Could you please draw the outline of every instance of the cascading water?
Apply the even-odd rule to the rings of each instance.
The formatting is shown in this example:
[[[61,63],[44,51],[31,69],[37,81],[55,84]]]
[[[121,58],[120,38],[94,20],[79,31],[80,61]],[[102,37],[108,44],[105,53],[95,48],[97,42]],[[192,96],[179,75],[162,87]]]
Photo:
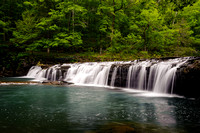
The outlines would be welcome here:
[[[41,69],[43,68],[37,66],[33,66],[29,71],[27,75],[28,76],[34,77],[39,80],[58,81],[63,81],[81,85],[107,86],[118,87],[123,87],[151,91],[161,93],[173,93],[173,88],[176,75],[177,68],[178,68],[190,58],[175,58],[177,59],[161,60],[157,60],[155,59],[143,61],[139,61],[137,60],[133,62],[101,62],[81,63],[69,64],[57,65],[50,67],[46,69]]]
[[[75,64],[71,64],[69,69],[64,80],[68,82],[72,82],[76,84],[88,84],[99,85],[106,86],[107,84],[109,72],[110,68],[112,63],[110,62],[105,62],[99,63],[93,62],[95,63],[89,63]]]
[[[117,75],[117,71],[118,67],[116,67],[118,66],[114,67],[114,72],[113,70],[111,81],[110,86],[113,86],[114,87],[116,75]]]
[[[35,78],[42,69],[41,67],[37,66],[32,66],[27,74],[28,77],[32,77]]]
[[[147,72],[146,68],[150,66],[152,62],[148,61],[143,61],[141,62],[134,62],[134,64],[133,64],[129,67],[127,79],[127,85],[125,85],[129,88],[139,89],[142,90],[146,90],[146,85],[147,79],[146,81],[147,77]]]

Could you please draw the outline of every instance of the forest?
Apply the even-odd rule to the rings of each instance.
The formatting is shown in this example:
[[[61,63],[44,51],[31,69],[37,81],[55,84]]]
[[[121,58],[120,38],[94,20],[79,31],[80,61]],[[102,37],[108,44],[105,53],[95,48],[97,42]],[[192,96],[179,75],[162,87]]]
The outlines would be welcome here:
[[[100,58],[109,58],[107,60],[128,60],[142,58],[176,57],[179,56],[200,56],[200,0],[0,0],[0,41],[1,69],[12,67],[13,61],[15,65],[21,59],[28,55],[28,56],[37,55],[42,56],[46,55],[49,56],[66,57],[69,55],[75,56],[79,54],[83,54],[84,58],[90,58],[92,55]]]

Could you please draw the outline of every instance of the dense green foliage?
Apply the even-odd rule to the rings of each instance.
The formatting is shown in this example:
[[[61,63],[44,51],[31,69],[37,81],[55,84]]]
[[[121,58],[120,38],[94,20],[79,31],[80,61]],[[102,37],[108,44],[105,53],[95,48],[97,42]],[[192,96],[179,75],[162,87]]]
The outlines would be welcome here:
[[[111,56],[117,55],[124,56],[129,55],[135,58],[144,57],[142,58],[168,56],[192,56],[199,55],[200,45],[200,0],[0,0],[0,41],[1,55],[4,55],[5,48],[9,51],[17,51],[17,55],[21,52],[30,51],[30,52],[47,50],[47,52],[53,51],[74,54],[72,53],[89,52],[104,54]]]

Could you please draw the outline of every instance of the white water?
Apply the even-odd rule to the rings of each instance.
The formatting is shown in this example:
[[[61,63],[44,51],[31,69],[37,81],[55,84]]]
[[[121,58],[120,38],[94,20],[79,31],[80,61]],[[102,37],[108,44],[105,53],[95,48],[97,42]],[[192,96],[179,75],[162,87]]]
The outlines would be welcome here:
[[[176,59],[172,59],[164,62],[160,62],[150,67],[150,71],[149,80],[152,81],[147,83],[149,83],[147,87],[147,89],[151,89],[154,91],[152,92],[165,93],[173,93],[173,88],[175,76],[177,68],[178,68],[184,63],[188,60],[188,58],[182,59],[178,58]]]
[[[146,68],[150,66],[153,63],[149,61],[141,61],[143,62],[139,62],[135,63],[129,67],[129,70],[127,76],[127,82],[126,86],[129,88],[133,88],[141,90],[146,90],[146,85],[147,73]]]
[[[90,63],[74,64],[69,65],[71,66],[68,71],[64,80],[64,81],[76,83],[74,84],[83,84],[98,85],[105,86],[107,85],[108,77],[111,65],[114,63],[112,62],[103,62],[101,63],[94,62]]]
[[[114,67],[114,70],[112,74],[110,86],[114,87],[116,77],[117,73],[117,71],[118,67]]]
[[[142,90],[146,90],[161,93],[173,93],[173,89],[175,77],[177,69],[178,68],[188,60],[189,58],[179,58],[175,59],[171,59],[166,61],[162,61],[160,62],[155,60],[153,61],[144,61],[134,64],[129,67],[129,70],[127,76],[127,88],[132,88]],[[149,68],[149,74],[147,77],[148,70],[147,72],[147,68]],[[147,82],[148,80],[148,84]]]
[[[42,81],[46,80],[55,81],[59,80],[81,85],[104,86],[108,86],[108,80],[110,80],[110,86],[115,87],[115,82],[122,82],[117,80],[116,76],[128,75],[125,77],[126,81],[126,88],[131,88],[139,90],[146,90],[155,92],[160,93],[173,93],[174,80],[175,80],[177,68],[178,68],[190,58],[175,58],[177,59],[172,59],[164,61],[154,60],[139,61],[129,62],[103,62],[79,63],[71,64],[55,65],[47,69],[43,69],[37,66],[33,66],[28,72],[27,76],[36,78],[36,80]],[[126,74],[117,74],[119,69],[121,73],[121,69],[128,69]],[[124,68],[122,64],[127,64],[131,65],[127,68]],[[62,69],[67,66],[70,67],[64,71]],[[115,65],[112,71],[111,70],[112,65]],[[110,79],[108,78],[111,74]]]
[[[42,69],[41,67],[37,66],[32,66],[29,71],[27,75],[29,77],[31,77],[36,78],[36,77],[38,74]]]

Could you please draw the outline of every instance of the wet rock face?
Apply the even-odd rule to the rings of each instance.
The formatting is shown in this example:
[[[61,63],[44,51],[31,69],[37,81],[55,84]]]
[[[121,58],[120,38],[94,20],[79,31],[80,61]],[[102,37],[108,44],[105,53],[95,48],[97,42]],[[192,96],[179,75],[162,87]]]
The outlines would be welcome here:
[[[117,65],[119,64],[113,64],[110,69],[108,80],[108,84],[110,87],[113,73],[115,67],[119,67],[117,69],[116,78],[115,76],[114,86],[117,87],[126,87],[127,80],[127,76],[129,68],[131,65],[132,64],[123,64]]]
[[[180,95],[182,95],[188,97],[200,97],[200,92],[199,94],[200,86],[199,87],[200,79],[200,57],[199,57],[192,59],[188,61],[179,68],[176,73],[176,77],[174,89],[173,93]]]
[[[45,75],[45,78],[47,78],[47,80],[52,81],[63,81],[63,79],[66,75],[68,70],[70,67],[71,66],[61,66],[60,64],[55,67],[56,68],[51,67],[47,68]],[[55,73],[55,77],[53,75],[54,71]],[[54,78],[52,78],[53,76]]]

